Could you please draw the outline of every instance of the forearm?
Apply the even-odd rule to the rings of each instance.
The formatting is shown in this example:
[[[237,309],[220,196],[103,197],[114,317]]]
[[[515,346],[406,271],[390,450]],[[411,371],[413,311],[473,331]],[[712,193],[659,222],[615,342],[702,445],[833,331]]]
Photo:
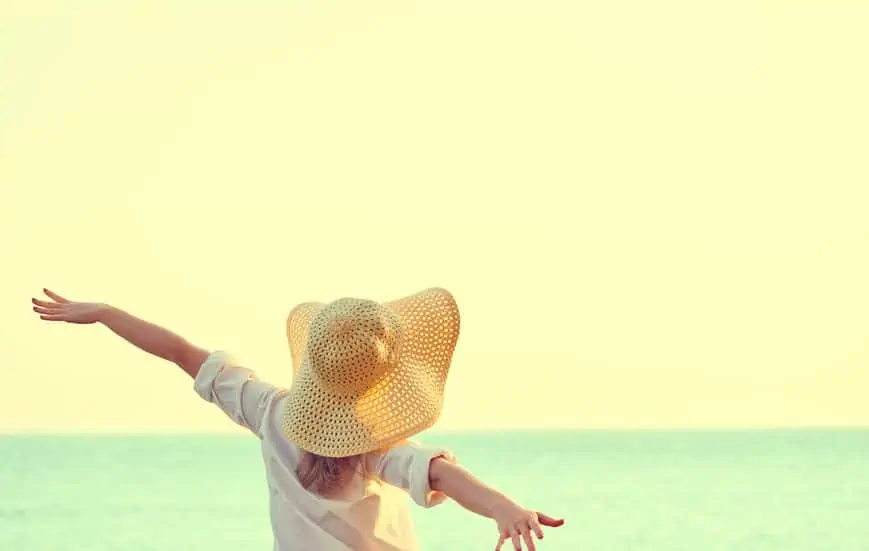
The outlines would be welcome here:
[[[137,347],[146,352],[175,363],[179,363],[184,349],[190,346],[182,337],[166,329],[136,317],[115,307],[105,305],[100,312],[99,321],[115,333]]]
[[[514,504],[508,497],[485,484],[460,466],[439,457],[431,462],[429,471],[430,485],[433,490],[442,492],[466,509],[479,515],[492,519],[498,508]]]

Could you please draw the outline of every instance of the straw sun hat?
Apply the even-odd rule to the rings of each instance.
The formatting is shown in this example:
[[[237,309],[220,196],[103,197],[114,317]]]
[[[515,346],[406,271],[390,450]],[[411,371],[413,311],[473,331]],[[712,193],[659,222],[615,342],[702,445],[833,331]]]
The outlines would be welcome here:
[[[287,335],[291,352],[294,379],[285,406],[283,428],[284,435],[303,449],[322,456],[343,457],[380,449],[431,427],[440,415],[446,379],[459,333],[460,319],[456,302],[448,290],[433,288],[402,299],[383,303],[358,298],[343,298],[327,304],[313,302],[300,304],[291,311],[287,320]]]

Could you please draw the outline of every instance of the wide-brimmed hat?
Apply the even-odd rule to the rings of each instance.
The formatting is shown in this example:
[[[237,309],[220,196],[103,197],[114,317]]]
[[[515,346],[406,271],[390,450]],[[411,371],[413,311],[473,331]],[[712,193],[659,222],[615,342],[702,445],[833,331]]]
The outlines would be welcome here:
[[[285,406],[283,428],[285,436],[304,450],[327,457],[345,457],[383,448],[431,427],[442,411],[445,383],[459,334],[460,318],[457,305],[452,295],[444,289],[432,288],[402,299],[383,303],[357,298],[343,298],[327,304],[314,302],[300,304],[291,311],[287,320],[287,336],[291,352],[294,377]]]

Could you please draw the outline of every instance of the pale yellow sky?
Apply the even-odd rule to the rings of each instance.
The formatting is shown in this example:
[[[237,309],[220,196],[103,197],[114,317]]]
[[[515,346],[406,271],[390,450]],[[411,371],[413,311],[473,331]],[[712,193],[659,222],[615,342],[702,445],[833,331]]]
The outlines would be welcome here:
[[[453,290],[463,314],[463,328],[448,386],[441,429],[496,427],[736,427],[869,425],[869,68],[869,3],[860,1],[616,2],[265,2],[69,3],[17,1],[0,6],[0,247],[3,263],[0,297],[0,431],[229,431],[234,426],[196,396],[181,370],[135,350],[100,327],[47,325],[30,312],[28,299],[46,285],[75,299],[109,302],[164,325],[205,347],[229,349],[274,383],[290,384],[283,320],[294,303],[353,295],[387,300],[436,284]]]

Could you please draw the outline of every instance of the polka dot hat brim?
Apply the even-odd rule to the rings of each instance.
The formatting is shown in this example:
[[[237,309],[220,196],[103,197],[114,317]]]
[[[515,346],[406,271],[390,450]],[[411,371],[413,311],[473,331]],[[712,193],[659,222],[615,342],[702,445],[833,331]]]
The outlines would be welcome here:
[[[346,298],[327,304],[315,302],[300,304],[292,310],[287,320],[287,336],[291,352],[294,376],[284,410],[283,433],[303,450],[327,457],[344,457],[381,449],[431,427],[441,414],[446,379],[459,334],[460,318],[457,305],[452,295],[444,289],[432,288],[402,299],[381,304],[370,300]]]

